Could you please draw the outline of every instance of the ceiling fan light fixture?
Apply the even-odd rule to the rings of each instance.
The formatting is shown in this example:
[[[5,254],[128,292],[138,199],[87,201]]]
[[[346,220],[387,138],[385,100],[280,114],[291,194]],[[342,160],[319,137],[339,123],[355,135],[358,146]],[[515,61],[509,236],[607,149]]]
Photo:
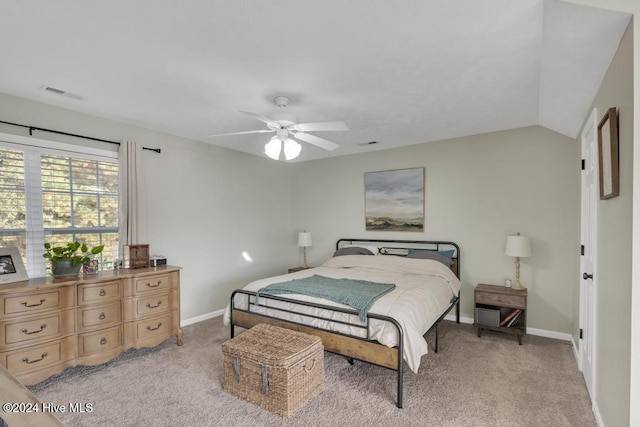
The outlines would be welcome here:
[[[289,138],[284,141],[284,152],[286,160],[292,160],[298,157],[301,151],[301,145],[295,141]]]
[[[210,135],[211,137],[235,135],[244,135],[262,133],[276,133],[264,147],[265,154],[271,159],[279,160],[284,150],[284,160],[292,160],[298,157],[302,147],[298,140],[331,152],[340,146],[338,144],[316,136],[307,132],[326,131],[345,131],[349,129],[346,123],[340,121],[326,122],[297,123],[295,117],[287,112],[286,108],[289,102],[289,98],[285,96],[276,96],[273,100],[280,110],[273,114],[271,118],[255,113],[241,110],[240,112],[250,116],[264,123],[268,129],[244,131]],[[296,137],[295,141],[290,137]]]
[[[282,142],[278,136],[274,136],[265,146],[265,154],[269,157],[274,160],[278,160],[282,149]]]

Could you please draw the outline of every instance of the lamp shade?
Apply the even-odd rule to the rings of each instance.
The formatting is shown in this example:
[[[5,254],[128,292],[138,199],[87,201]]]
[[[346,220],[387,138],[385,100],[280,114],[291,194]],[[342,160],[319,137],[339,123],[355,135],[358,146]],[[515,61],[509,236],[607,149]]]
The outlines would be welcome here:
[[[530,240],[527,236],[523,236],[518,233],[517,235],[510,235],[507,237],[506,252],[507,256],[524,258],[531,256],[531,251]]]
[[[275,160],[279,159],[282,147],[282,141],[275,135],[265,146],[265,154],[271,158]]]
[[[308,247],[312,246],[312,242],[311,233],[306,231],[302,231],[304,232],[299,232],[298,237],[298,246],[303,247]]]
[[[295,141],[289,138],[284,141],[284,152],[286,160],[291,160],[297,158],[301,151],[301,145]]]

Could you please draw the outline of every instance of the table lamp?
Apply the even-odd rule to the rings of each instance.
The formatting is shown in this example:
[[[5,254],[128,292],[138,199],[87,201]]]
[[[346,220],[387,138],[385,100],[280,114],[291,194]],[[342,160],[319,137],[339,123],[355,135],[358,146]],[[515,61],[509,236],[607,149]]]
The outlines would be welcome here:
[[[312,246],[312,242],[311,233],[306,231],[303,231],[298,233],[298,246],[303,248],[303,268],[310,268],[307,264],[306,248]]]
[[[510,235],[507,237],[506,252],[507,256],[515,257],[516,277],[515,283],[512,285],[512,289],[520,290],[524,289],[520,282],[520,258],[530,257],[531,255],[530,239],[517,233],[516,235]]]

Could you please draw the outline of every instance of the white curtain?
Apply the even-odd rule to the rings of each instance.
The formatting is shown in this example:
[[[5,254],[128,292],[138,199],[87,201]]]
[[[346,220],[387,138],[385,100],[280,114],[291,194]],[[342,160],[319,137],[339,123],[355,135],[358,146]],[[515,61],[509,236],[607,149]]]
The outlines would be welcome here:
[[[147,224],[146,193],[143,159],[143,149],[141,145],[131,141],[124,141],[120,144],[119,153],[119,187],[120,192],[119,215],[120,219],[119,228],[119,251],[122,256],[122,246],[130,244],[139,244],[148,243],[147,236]]]

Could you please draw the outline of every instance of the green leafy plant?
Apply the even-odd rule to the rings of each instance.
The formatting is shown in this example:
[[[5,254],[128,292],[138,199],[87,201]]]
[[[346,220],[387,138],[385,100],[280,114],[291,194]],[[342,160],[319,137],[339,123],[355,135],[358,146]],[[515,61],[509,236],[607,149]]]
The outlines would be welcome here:
[[[73,266],[89,263],[92,256],[100,253],[104,250],[104,245],[96,246],[90,249],[86,244],[75,241],[63,246],[53,246],[49,243],[44,244],[45,253],[43,255],[44,258],[48,259],[53,263],[57,263],[63,260],[71,260]]]

